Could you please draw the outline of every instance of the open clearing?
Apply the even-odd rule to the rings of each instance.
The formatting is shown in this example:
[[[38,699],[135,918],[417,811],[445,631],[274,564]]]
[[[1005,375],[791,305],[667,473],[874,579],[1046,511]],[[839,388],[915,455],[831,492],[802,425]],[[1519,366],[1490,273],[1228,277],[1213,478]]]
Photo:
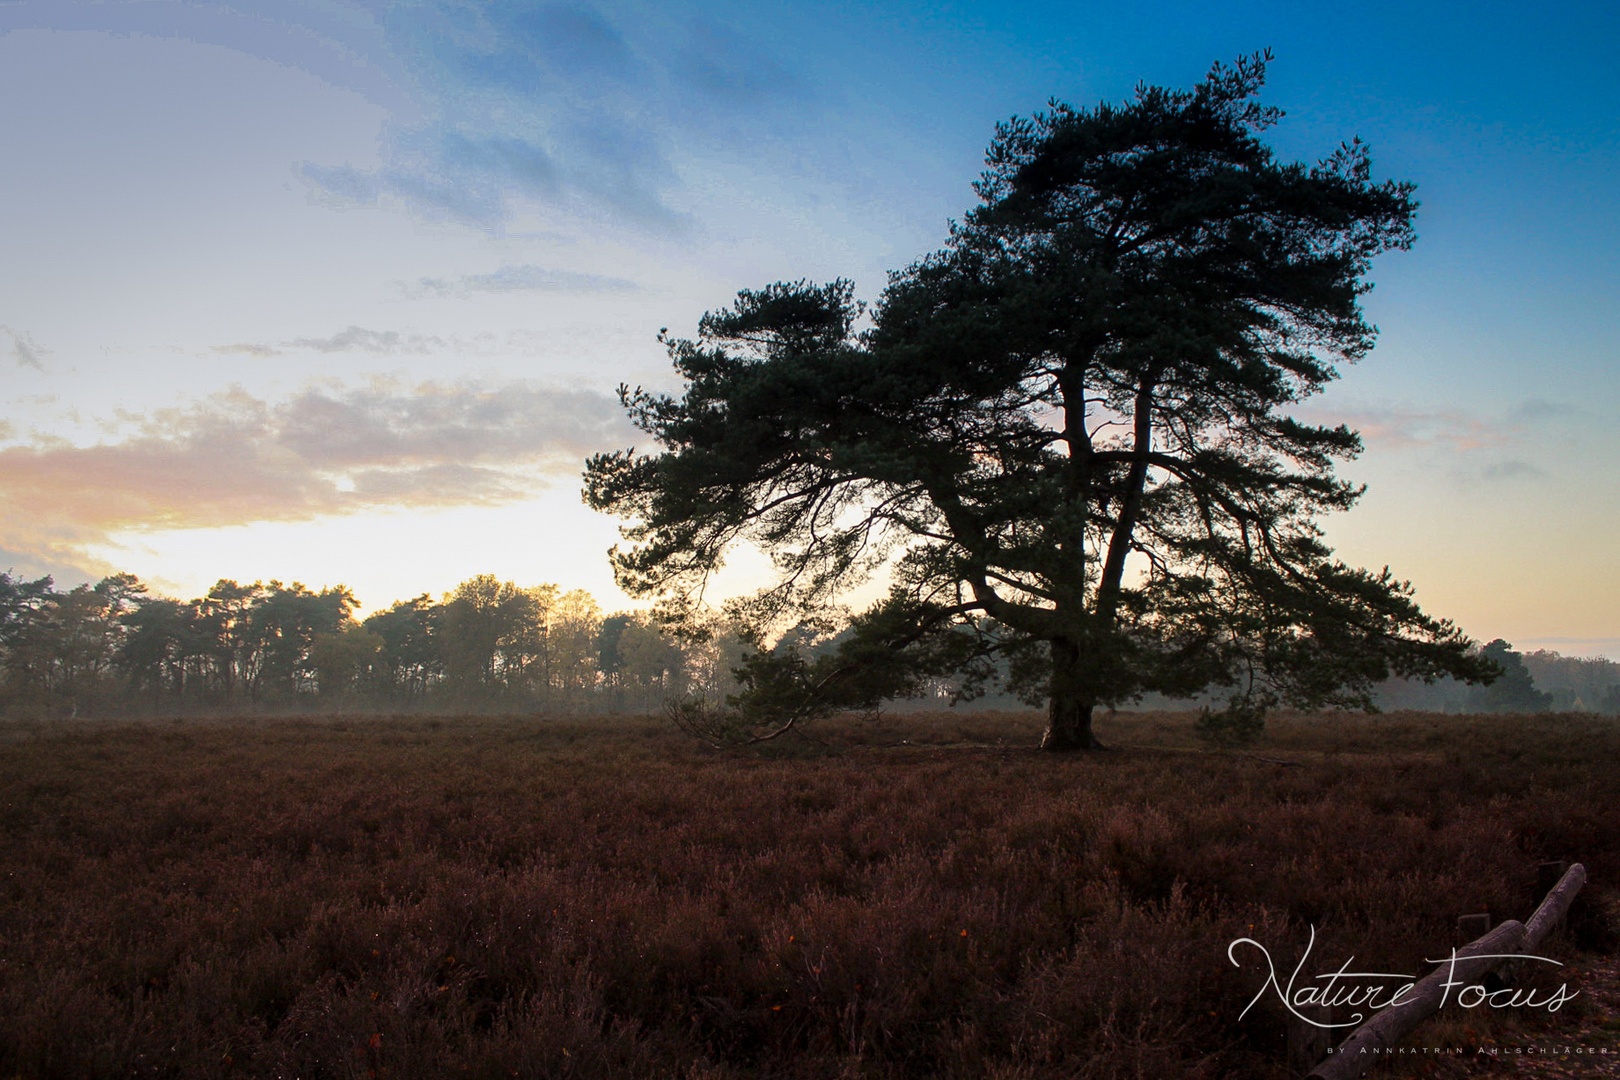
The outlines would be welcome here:
[[[646,718],[440,717],[185,720],[0,724],[0,1077],[513,1077],[1285,1077],[1283,1010],[1270,995],[1239,1019],[1265,973],[1227,963],[1228,943],[1250,936],[1290,970],[1314,925],[1316,958],[1365,970],[1418,972],[1455,943],[1459,914],[1523,919],[1535,904],[1537,862],[1583,861],[1592,879],[1551,953],[1571,966],[1533,974],[1534,984],[1588,991],[1560,1010],[1451,1010],[1428,1023],[1414,1042],[1466,1052],[1384,1062],[1379,1075],[1601,1075],[1620,1052],[1613,982],[1612,886],[1620,867],[1620,721],[1595,717],[1280,717],[1259,746],[1227,755],[1199,745],[1184,714],[1119,715],[1098,723],[1111,752],[1059,759],[1033,752],[1038,716],[949,712],[844,719],[816,729],[820,737],[752,753],[711,751]],[[1566,1060],[1521,1051],[1575,1045],[1609,1053]]]

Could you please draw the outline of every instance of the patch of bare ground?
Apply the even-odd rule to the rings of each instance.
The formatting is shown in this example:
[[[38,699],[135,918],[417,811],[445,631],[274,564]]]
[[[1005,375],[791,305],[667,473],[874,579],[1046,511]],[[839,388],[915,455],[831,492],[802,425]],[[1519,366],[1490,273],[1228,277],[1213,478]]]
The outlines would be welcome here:
[[[1523,918],[1535,905],[1537,861],[1581,860],[1591,877],[1567,932],[1548,946],[1578,998],[1556,1013],[1527,1009],[1441,1014],[1413,1040],[1451,1048],[1601,1045],[1616,1035],[1611,889],[1620,865],[1616,723],[1594,717],[1278,717],[1263,744],[1232,754],[1196,742],[1190,716],[1118,714],[1098,724],[1110,752],[1059,758],[1036,753],[1037,715],[945,712],[840,718],[799,739],[740,753],[687,742],[657,718],[405,717],[3,725],[0,733],[0,1077],[825,1077],[1285,1077],[1283,1009],[1269,994],[1247,1011],[1264,973],[1228,962],[1228,944],[1251,936],[1289,968],[1314,927],[1316,956],[1406,972],[1453,944],[1460,913]],[[1586,1069],[1557,1075],[1604,1075],[1599,1057],[1459,1054],[1379,1063],[1385,1075],[1472,1075],[1483,1070]]]

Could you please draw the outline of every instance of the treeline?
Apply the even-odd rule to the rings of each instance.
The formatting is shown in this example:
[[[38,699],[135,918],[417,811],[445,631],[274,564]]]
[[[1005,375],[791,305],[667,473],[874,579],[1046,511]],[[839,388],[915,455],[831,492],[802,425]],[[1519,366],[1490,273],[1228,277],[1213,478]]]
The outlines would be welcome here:
[[[1524,654],[1522,660],[1536,687],[1548,695],[1548,706],[1551,711],[1597,712],[1612,715],[1620,715],[1620,664],[1605,658],[1566,657],[1552,651],[1539,650]]]
[[[746,647],[724,624],[702,642],[673,639],[640,613],[604,615],[590,593],[546,584],[527,589],[486,574],[471,578],[437,601],[425,594],[356,621],[356,597],[344,586],[313,591],[299,583],[219,581],[205,596],[187,601],[154,595],[134,575],[122,574],[60,592],[49,576],[28,582],[0,572],[0,709],[42,715],[196,709],[373,708],[437,707],[579,711],[656,709],[665,698],[693,693],[725,694]]]
[[[543,711],[642,711],[658,709],[666,699],[698,694],[717,701],[737,689],[733,674],[749,649],[734,629],[717,620],[706,640],[675,639],[641,613],[604,614],[590,593],[549,584],[526,588],[485,574],[470,578],[436,601],[426,593],[356,621],[356,597],[344,586],[313,591],[299,583],[219,581],[204,597],[184,601],[153,594],[134,575],[118,574],[61,592],[49,576],[28,582],[0,572],[0,711],[33,715],[104,714],[165,711],[327,709],[429,709]],[[1392,680],[1377,688],[1380,707],[1449,713],[1518,713],[1578,711],[1620,715],[1620,663],[1540,651],[1522,655],[1498,639],[1481,650],[1501,666],[1504,675],[1489,686]],[[1152,695],[1128,708],[1183,708],[1220,703],[1215,697],[1184,702]],[[1019,707],[1017,699],[992,689],[980,706]],[[927,697],[936,704],[948,699],[952,686],[942,682]]]
[[[1620,664],[1605,658],[1566,657],[1551,651],[1515,652],[1507,641],[1496,639],[1481,649],[1502,668],[1502,676],[1488,686],[1470,686],[1447,679],[1430,684],[1396,679],[1379,686],[1378,703],[1383,708],[1452,713],[1504,713],[1583,712],[1620,716]]]

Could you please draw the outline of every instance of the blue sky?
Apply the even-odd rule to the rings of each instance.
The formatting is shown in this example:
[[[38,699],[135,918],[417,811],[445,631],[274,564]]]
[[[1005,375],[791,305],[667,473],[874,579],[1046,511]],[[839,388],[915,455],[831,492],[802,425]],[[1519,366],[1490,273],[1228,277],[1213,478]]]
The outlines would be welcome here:
[[[1371,142],[1379,176],[1416,180],[1423,205],[1416,248],[1380,259],[1367,302],[1381,345],[1308,411],[1361,427],[1369,450],[1343,472],[1370,485],[1362,507],[1328,525],[1344,557],[1411,577],[1424,604],[1480,637],[1620,658],[1620,152],[1620,18],[1614,5],[1357,4],[808,5],[266,2],[0,3],[0,499],[0,567],[70,582],[125,568],[169,591],[193,596],[221,576],[351,584],[369,609],[479,573],[590,588],[609,609],[621,604],[602,557],[616,526],[578,505],[579,458],[632,440],[609,395],[617,382],[668,384],[658,328],[689,334],[701,312],[772,280],[848,276],[872,299],[886,274],[940,245],[949,219],[964,213],[994,123],[1058,97],[1081,106],[1126,96],[1138,81],[1190,86],[1216,61],[1271,47],[1267,99],[1289,113],[1272,140],[1281,156],[1313,161],[1353,134]],[[731,579],[741,588],[753,572],[745,556]]]

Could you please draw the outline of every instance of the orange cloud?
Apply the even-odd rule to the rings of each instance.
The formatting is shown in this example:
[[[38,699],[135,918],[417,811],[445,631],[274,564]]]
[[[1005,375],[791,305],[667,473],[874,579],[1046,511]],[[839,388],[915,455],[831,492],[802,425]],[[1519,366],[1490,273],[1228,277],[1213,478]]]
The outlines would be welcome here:
[[[360,389],[310,389],[282,402],[267,402],[236,389],[188,407],[133,417],[134,432],[123,440],[83,446],[56,440],[0,448],[0,502],[8,508],[0,527],[0,556],[31,572],[95,569],[83,551],[120,530],[212,527],[266,521],[293,521],[387,509],[497,504],[526,498],[558,476],[576,476],[586,454],[626,444],[634,435],[615,400],[593,391],[543,389],[519,382],[491,388],[472,384],[399,386],[381,382]]]

